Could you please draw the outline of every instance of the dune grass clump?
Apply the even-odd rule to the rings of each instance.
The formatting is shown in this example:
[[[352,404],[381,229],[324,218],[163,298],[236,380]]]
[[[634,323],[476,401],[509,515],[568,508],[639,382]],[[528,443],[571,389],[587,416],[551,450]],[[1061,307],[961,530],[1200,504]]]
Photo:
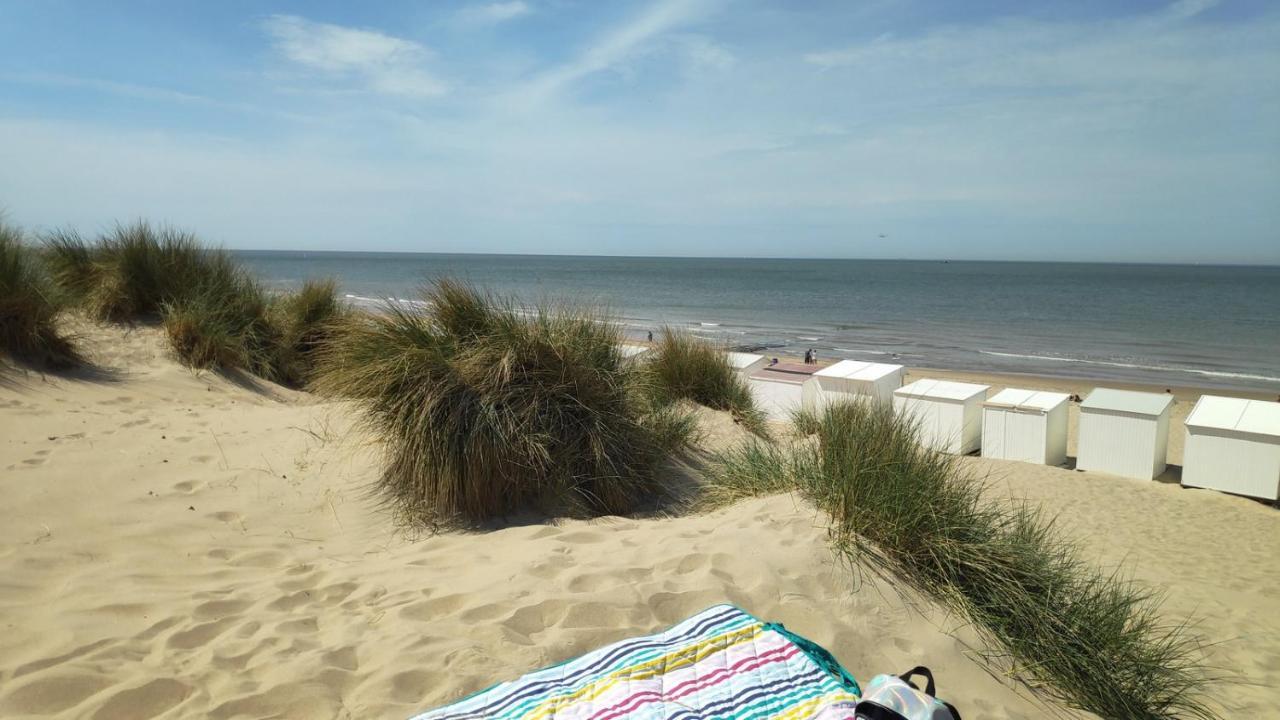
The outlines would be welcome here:
[[[266,379],[277,380],[279,375],[277,362],[280,333],[271,316],[271,304],[265,292],[256,281],[242,271],[232,276],[193,290],[161,305],[162,322],[173,352],[183,364],[194,369],[242,369]]]
[[[24,244],[22,233],[17,229],[0,221],[0,353],[22,361],[52,369],[65,369],[81,364],[83,360],[72,339],[58,330],[57,321],[65,306],[62,296],[42,265],[36,252]]]
[[[922,592],[970,621],[1003,654],[986,659],[1052,700],[1108,718],[1216,718],[1201,690],[1211,678],[1200,663],[1200,646],[1184,625],[1167,625],[1158,618],[1159,595],[1117,574],[1104,574],[1083,561],[1077,548],[1055,532],[1052,520],[1024,505],[994,503],[984,498],[984,482],[964,468],[958,458],[928,450],[919,443],[917,428],[884,404],[854,403],[833,406],[813,419],[812,436],[781,447],[757,442],[725,455],[711,475],[726,499],[776,490],[782,484],[805,493],[830,516],[832,542],[844,556]]]
[[[335,279],[307,280],[300,289],[281,296],[275,302],[272,315],[277,332],[273,363],[275,375],[280,382],[297,387],[306,386],[313,377],[318,350],[332,339],[337,326],[346,316],[349,311],[338,295],[338,287]]]
[[[244,370],[264,378],[297,387],[305,386],[311,376],[315,349],[328,338],[330,325],[344,311],[333,280],[308,281],[300,290],[276,297],[271,295],[224,250],[207,247],[189,233],[141,222],[119,226],[91,243],[73,231],[54,231],[43,238],[43,258],[61,292],[97,320],[110,322],[161,321],[175,356],[185,365],[195,369]]]
[[[422,307],[390,303],[382,314],[355,314],[343,321],[337,338],[320,349],[316,387],[324,393],[354,399],[363,407],[365,422],[385,439],[389,463],[380,483],[388,498],[415,519],[432,524],[454,520],[478,521],[530,509],[569,513],[614,514],[635,511],[660,493],[659,471],[667,456],[686,441],[690,421],[669,407],[655,406],[638,373],[621,357],[619,328],[591,309],[544,305],[531,312],[518,312],[513,303],[446,279],[425,292]]]
[[[650,377],[652,388],[667,401],[685,399],[714,409],[727,411],[752,432],[763,435],[765,431],[765,416],[756,406],[747,381],[729,364],[724,350],[685,331],[663,328],[660,339],[644,357],[643,369]]]
[[[156,229],[144,221],[127,225],[120,225],[91,244],[72,232],[55,233],[45,238],[45,252],[55,277],[69,294],[77,298],[89,314],[96,319],[116,322],[158,318],[166,306],[204,295],[223,293],[233,296],[243,288],[243,272],[226,251],[204,247],[193,234],[165,227]]]

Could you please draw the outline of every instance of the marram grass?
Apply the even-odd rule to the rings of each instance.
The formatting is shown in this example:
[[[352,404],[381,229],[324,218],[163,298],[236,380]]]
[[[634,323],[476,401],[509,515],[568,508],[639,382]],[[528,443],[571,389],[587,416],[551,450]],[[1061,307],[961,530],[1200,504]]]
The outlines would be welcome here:
[[[92,242],[69,230],[45,234],[42,255],[60,292],[84,309],[93,318],[107,322],[161,321],[176,359],[194,369],[244,370],[264,378],[297,387],[305,386],[311,377],[316,348],[328,340],[331,326],[344,311],[332,280],[308,281],[300,290],[273,297],[224,250],[205,246],[194,234],[141,222],[118,226]]]
[[[537,508],[553,513],[614,514],[636,511],[662,494],[662,470],[668,456],[687,441],[692,421],[668,405],[656,404],[641,375],[621,358],[619,327],[592,310],[565,306],[545,306],[523,313],[511,302],[446,279],[425,292],[420,307],[391,303],[380,314],[353,314],[343,320],[334,340],[321,347],[315,386],[324,393],[357,401],[367,425],[385,440],[388,462],[380,484],[387,498],[414,519],[426,523],[479,521]]]
[[[643,356],[642,368],[650,377],[650,384],[665,401],[685,399],[713,409],[728,411],[749,430],[757,434],[765,434],[765,417],[756,406],[747,381],[729,364],[724,350],[687,332],[667,327],[661,330],[659,339],[650,351]]]
[[[57,321],[64,308],[63,295],[47,273],[37,252],[24,244],[22,233],[16,228],[0,221],[0,354],[40,367],[52,369],[65,369],[81,364],[83,359],[72,338],[58,330]]]
[[[809,435],[780,446],[757,440],[722,456],[709,473],[713,491],[722,500],[788,489],[802,491],[831,517],[831,537],[837,550],[851,561],[910,586],[970,620],[999,653],[985,660],[1031,687],[1047,699],[1110,719],[1217,718],[1215,706],[1203,692],[1215,678],[1202,663],[1201,646],[1185,625],[1164,623],[1158,616],[1160,595],[1118,574],[1106,574],[1084,562],[1078,549],[1054,530],[1052,520],[1025,505],[992,503],[984,497],[984,484],[955,457],[926,449],[919,443],[917,428],[884,404],[860,402],[833,406],[803,421]]]

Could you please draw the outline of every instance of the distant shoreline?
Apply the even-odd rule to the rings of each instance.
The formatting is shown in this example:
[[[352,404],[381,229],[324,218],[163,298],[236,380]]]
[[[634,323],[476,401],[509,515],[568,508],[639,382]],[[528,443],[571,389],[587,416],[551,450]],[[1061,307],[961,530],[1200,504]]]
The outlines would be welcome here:
[[[391,257],[414,256],[433,257],[597,259],[624,260],[715,260],[789,262],[836,261],[903,263],[972,264],[999,264],[1022,265],[1048,264],[1085,266],[1096,265],[1100,266],[1246,268],[1280,269],[1280,263],[1189,262],[1173,263],[1122,261],[1042,259],[968,259],[934,258],[795,256],[733,256],[711,255],[595,255],[568,253],[473,253],[438,251],[344,250],[303,250],[226,248],[234,254],[246,256],[295,255],[357,256],[368,255]]]
[[[670,325],[726,347],[762,347],[765,354],[798,356],[813,347],[823,359],[856,359],[971,372],[1012,373],[1161,386],[1180,386],[1280,393],[1280,319],[1267,309],[1280,306],[1280,268],[1154,265],[821,260],[756,260],[425,254],[257,252],[240,253],[237,257],[270,287],[296,287],[307,278],[332,277],[358,307],[378,307],[381,297],[411,298],[430,278],[453,277],[527,304],[565,300],[606,309],[634,338]]]

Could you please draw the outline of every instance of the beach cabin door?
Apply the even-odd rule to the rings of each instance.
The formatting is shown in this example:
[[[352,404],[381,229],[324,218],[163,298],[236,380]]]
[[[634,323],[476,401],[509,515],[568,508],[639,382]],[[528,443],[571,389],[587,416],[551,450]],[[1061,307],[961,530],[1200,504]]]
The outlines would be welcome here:
[[[1008,458],[1006,430],[1008,424],[1007,419],[1008,414],[1005,410],[983,412],[983,455],[998,458]]]

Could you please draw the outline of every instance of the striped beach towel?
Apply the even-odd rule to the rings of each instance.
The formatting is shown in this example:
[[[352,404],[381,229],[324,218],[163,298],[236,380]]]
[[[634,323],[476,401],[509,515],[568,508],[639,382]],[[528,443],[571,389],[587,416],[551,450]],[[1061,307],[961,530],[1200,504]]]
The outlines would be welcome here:
[[[487,689],[452,704],[417,716],[413,720],[709,720],[716,718],[739,720],[852,720],[860,689],[855,681],[826,650],[786,630],[781,624],[765,623],[733,605],[717,605],[657,635],[620,641],[569,661]]]

